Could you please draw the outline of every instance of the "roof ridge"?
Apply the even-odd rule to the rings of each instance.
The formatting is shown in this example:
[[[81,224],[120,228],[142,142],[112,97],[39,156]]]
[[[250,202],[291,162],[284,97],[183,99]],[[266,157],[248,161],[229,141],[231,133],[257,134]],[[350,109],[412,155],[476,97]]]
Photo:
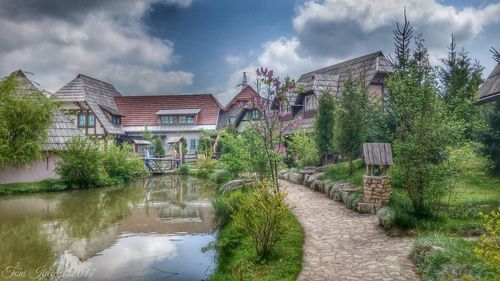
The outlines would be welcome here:
[[[374,52],[357,57],[344,61],[325,67],[305,73],[301,75],[301,77],[313,74],[323,74],[319,72],[322,72],[327,70],[339,68],[354,62],[358,60],[361,61],[365,60],[369,58],[382,55],[383,57],[383,52],[380,50]]]
[[[139,97],[161,97],[170,96],[174,97],[179,96],[213,96],[213,94],[209,93],[205,93],[201,94],[171,94],[153,95],[126,95],[116,96],[120,98]]]
[[[79,73],[77,76],[77,78],[87,78],[91,80],[97,81],[97,82],[105,84],[110,86],[114,88],[113,84],[100,80],[84,74]],[[83,82],[83,79],[82,80]]]

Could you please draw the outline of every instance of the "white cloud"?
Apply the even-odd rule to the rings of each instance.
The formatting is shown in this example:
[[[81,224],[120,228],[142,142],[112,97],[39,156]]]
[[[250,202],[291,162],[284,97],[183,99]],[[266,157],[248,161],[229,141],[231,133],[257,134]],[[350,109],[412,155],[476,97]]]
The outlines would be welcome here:
[[[232,65],[236,65],[240,64],[244,62],[244,58],[240,56],[232,55],[227,55],[225,59],[227,63],[231,64]]]
[[[152,94],[157,93],[170,93],[179,91],[184,87],[192,84],[194,75],[188,72],[168,70],[180,59],[175,55],[173,43],[150,36],[140,19],[150,8],[151,1],[121,1],[113,8],[91,10],[83,15],[79,14],[74,20],[57,16],[38,17],[29,19],[10,18],[5,16],[0,19],[0,75],[5,75],[17,69],[27,70],[36,74],[33,79],[50,91],[56,91],[79,73],[83,73],[113,84],[123,93],[139,94],[145,92]],[[191,1],[164,0],[163,3],[185,7],[189,6]]]

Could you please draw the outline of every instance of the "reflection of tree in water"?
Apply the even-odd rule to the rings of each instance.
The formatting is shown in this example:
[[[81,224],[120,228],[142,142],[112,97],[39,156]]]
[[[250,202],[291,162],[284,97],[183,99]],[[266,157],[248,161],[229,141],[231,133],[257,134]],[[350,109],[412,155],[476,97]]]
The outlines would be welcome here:
[[[134,205],[142,201],[144,197],[143,190],[132,186],[125,188],[117,188],[95,189],[83,191],[74,194],[70,194],[61,200],[57,211],[61,220],[61,225],[67,229],[67,234],[74,238],[89,238],[95,233],[103,230],[112,224],[130,215],[130,204]]]
[[[49,270],[54,269],[53,267],[56,257],[52,249],[52,245],[43,229],[41,218],[36,218],[9,219],[1,218],[0,223],[0,279],[2,279],[2,272],[9,266],[19,266],[19,271],[25,271],[29,274],[31,271],[34,275],[37,268],[44,266]],[[3,277],[8,277],[10,272],[5,271]],[[21,278],[13,280],[30,280],[29,275],[25,279]]]

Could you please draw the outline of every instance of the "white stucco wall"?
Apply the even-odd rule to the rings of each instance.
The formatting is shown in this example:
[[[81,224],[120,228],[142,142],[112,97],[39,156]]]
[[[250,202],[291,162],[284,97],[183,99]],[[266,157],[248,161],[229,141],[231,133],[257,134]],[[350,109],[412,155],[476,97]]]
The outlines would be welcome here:
[[[0,168],[0,184],[12,183],[21,182],[31,182],[40,181],[46,179],[58,179],[59,175],[55,171],[56,163],[61,161],[61,157],[57,155],[52,155],[48,157],[40,160],[34,161],[30,164],[22,167],[17,167],[13,166],[4,168]]]

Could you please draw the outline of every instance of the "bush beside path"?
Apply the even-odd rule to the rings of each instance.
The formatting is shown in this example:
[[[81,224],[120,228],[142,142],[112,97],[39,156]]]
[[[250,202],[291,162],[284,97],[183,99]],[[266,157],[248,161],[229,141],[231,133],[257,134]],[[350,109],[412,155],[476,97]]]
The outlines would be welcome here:
[[[378,218],[374,215],[359,214],[345,208],[343,204],[331,200],[323,194],[312,191],[303,186],[282,181],[282,185],[286,187],[288,193],[287,202],[304,229],[305,235],[303,268],[299,276],[298,280],[415,280],[420,280],[409,257],[411,249],[412,239],[407,237],[388,237],[378,223]]]

